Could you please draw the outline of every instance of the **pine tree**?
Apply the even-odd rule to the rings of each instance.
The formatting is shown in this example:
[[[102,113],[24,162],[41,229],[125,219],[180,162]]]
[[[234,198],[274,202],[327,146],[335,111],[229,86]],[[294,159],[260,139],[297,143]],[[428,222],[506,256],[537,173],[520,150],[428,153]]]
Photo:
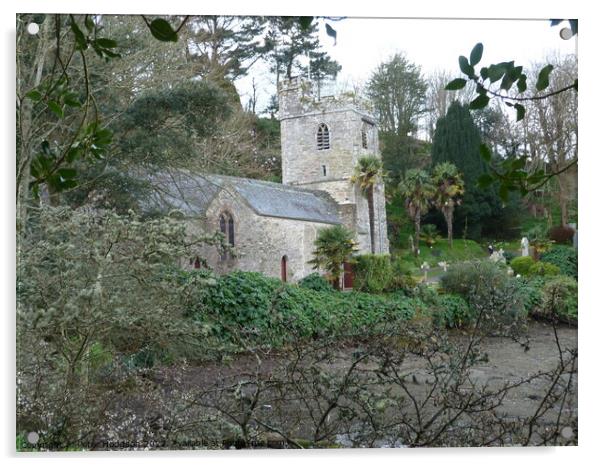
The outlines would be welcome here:
[[[502,205],[494,187],[483,189],[478,186],[478,178],[488,170],[485,163],[480,155],[479,148],[482,140],[480,133],[472,118],[467,106],[454,102],[450,106],[445,116],[438,121],[435,131],[431,150],[432,166],[445,162],[453,163],[458,169],[463,177],[465,185],[465,192],[462,205],[458,207],[454,220],[456,231],[465,231],[468,237],[479,239],[483,233],[489,233],[488,223],[501,214]]]

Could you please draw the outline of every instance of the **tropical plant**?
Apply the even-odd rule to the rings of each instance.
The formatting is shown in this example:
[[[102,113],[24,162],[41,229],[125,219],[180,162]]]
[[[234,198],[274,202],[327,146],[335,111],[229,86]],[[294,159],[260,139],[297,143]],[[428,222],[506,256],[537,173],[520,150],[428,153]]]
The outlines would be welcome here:
[[[414,250],[414,254],[418,255],[419,244],[421,225],[421,215],[427,211],[434,194],[434,188],[432,184],[430,176],[423,170],[419,169],[409,169],[406,173],[399,185],[399,189],[401,196],[405,198],[405,204],[409,215],[414,222],[415,229]]]
[[[455,165],[449,162],[443,162],[436,165],[433,169],[432,177],[435,188],[433,202],[436,207],[442,212],[447,224],[448,239],[450,248],[453,246],[453,215],[455,206],[461,204],[461,198],[464,192],[464,184],[462,176]]]
[[[320,230],[314,243],[315,247],[314,254],[314,259],[308,262],[313,265],[315,269],[324,269],[326,272],[326,276],[333,284],[336,289],[340,289],[340,280],[343,264],[352,262],[352,257],[354,253],[358,251],[353,232],[341,225],[335,225]]]
[[[374,223],[375,217],[374,210],[374,191],[379,181],[383,179],[384,175],[382,161],[377,156],[366,156],[360,158],[354,169],[354,172],[351,178],[351,182],[358,185],[367,198],[368,203],[371,247],[371,252],[375,254],[375,232]]]
[[[427,246],[431,247],[435,245],[437,241],[440,237],[439,232],[435,224],[424,224],[421,228],[420,238],[424,241]]]

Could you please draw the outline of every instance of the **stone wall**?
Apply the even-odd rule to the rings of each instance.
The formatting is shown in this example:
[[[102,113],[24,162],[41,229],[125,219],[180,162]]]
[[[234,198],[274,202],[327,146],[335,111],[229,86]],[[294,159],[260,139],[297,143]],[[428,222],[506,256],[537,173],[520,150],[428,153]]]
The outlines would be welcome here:
[[[281,124],[282,170],[284,184],[293,184],[316,190],[327,191],[339,205],[339,213],[344,224],[356,232],[356,236],[361,252],[370,252],[370,229],[367,199],[361,191],[349,181],[360,157],[371,155],[379,157],[378,140],[378,130],[374,120],[369,114],[348,96],[340,98],[328,97],[317,101],[312,94],[310,84],[302,79],[297,78],[280,83],[279,91],[279,116]],[[384,185],[380,184],[374,191],[375,229],[375,253],[389,253],[389,244],[387,236]],[[330,149],[318,150],[316,137],[320,123],[328,125],[330,136]],[[367,145],[363,144],[363,131]]]
[[[331,225],[314,222],[263,216],[257,215],[240,196],[235,193],[233,189],[223,189],[209,205],[204,219],[190,219],[189,231],[193,234],[205,231],[219,231],[219,215],[225,210],[233,217],[235,229],[235,257],[228,258],[224,261],[220,259],[220,255],[216,248],[205,247],[198,252],[208,260],[208,264],[218,273],[225,273],[235,270],[256,271],[275,278],[281,278],[281,258],[287,255],[287,273],[288,281],[295,282],[314,271],[308,262],[313,256],[313,244],[319,229]]]

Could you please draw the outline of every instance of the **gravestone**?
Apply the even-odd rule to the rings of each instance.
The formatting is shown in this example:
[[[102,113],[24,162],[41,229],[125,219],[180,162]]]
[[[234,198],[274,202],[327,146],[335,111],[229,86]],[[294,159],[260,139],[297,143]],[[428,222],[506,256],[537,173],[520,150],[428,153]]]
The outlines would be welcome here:
[[[523,237],[521,241],[521,255],[524,256],[529,256],[529,241],[527,237]]]

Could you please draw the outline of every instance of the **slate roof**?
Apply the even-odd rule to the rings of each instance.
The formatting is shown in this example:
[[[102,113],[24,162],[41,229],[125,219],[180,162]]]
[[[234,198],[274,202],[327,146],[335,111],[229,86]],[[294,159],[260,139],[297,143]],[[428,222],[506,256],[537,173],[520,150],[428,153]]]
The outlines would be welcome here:
[[[156,188],[151,198],[147,199],[147,207],[155,210],[166,211],[178,209],[188,216],[202,216],[211,202],[221,189],[232,190],[242,197],[258,215],[335,224],[340,224],[336,203],[326,192],[311,190],[265,181],[218,175],[203,175],[182,171],[154,173],[149,180]]]

